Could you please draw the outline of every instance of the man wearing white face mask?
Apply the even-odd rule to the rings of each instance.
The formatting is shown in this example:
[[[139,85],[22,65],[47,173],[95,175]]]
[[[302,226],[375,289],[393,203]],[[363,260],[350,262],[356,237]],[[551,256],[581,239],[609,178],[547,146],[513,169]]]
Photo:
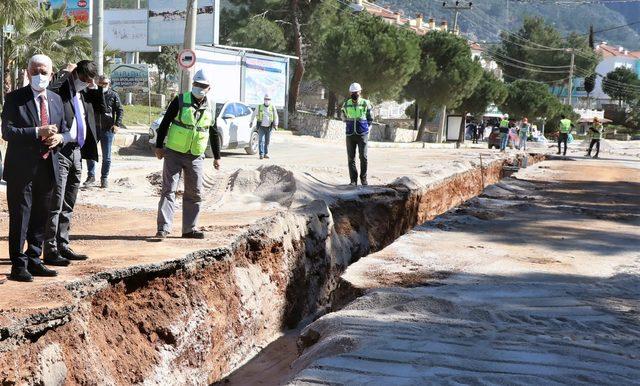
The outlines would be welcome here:
[[[104,101],[102,89],[96,86],[94,80],[98,76],[96,63],[88,60],[83,60],[74,65],[70,65],[64,70],[57,74],[48,89],[61,97],[65,110],[65,118],[69,128],[68,132],[63,134],[64,143],[60,151],[58,166],[60,178],[55,189],[46,229],[44,251],[45,259],[59,261],[61,265],[68,265],[70,260],[86,260],[88,256],[74,252],[70,246],[70,225],[77,196],[81,184],[82,158],[98,161],[97,140],[97,132],[95,118],[95,114],[104,111]]]
[[[29,85],[7,94],[2,114],[2,137],[7,143],[7,149],[4,172],[4,178],[7,183],[7,201],[9,213],[9,253],[12,265],[10,280],[30,282],[33,276],[57,276],[56,272],[43,265],[40,259],[44,240],[44,229],[56,180],[60,178],[57,166],[59,154],[59,146],[67,129],[63,104],[60,97],[46,89],[52,76],[52,61],[47,55],[35,55],[29,60],[28,71]],[[59,261],[44,261],[48,264],[58,265]],[[28,249],[23,249],[26,240]]]
[[[209,102],[207,95],[211,88],[211,79],[205,71],[199,69],[194,76],[192,90],[179,95],[169,105],[161,123],[158,128],[155,153],[158,159],[164,159],[162,190],[158,209],[156,238],[165,239],[171,231],[175,206],[175,196],[180,176],[184,172],[184,184],[182,230],[182,238],[203,239],[205,234],[196,228],[202,199],[204,166],[204,155],[209,141],[214,155],[214,167],[219,170],[220,150],[220,142],[215,126],[214,104]]]
[[[253,127],[253,121],[257,118],[256,124],[258,125],[259,143],[259,158],[262,159],[264,158],[269,159],[268,152],[268,148],[270,141],[270,137],[272,130],[278,126],[278,116],[277,109],[271,103],[271,99],[269,95],[264,95],[264,104],[257,107],[253,112],[251,120]]]

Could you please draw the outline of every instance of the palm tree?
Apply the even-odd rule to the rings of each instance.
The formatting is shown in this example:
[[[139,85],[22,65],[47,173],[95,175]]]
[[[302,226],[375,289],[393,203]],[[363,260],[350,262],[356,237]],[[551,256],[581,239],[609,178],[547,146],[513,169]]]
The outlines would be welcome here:
[[[35,54],[43,53],[51,57],[55,68],[60,68],[67,63],[74,62],[91,57],[92,48],[90,39],[83,35],[87,26],[76,24],[70,24],[63,9],[54,9],[49,11],[39,10],[32,14],[32,19],[23,21],[20,25],[16,25],[16,34],[7,41],[5,56],[5,68],[17,67],[26,69],[28,58]],[[5,73],[5,83],[12,83],[10,74]]]

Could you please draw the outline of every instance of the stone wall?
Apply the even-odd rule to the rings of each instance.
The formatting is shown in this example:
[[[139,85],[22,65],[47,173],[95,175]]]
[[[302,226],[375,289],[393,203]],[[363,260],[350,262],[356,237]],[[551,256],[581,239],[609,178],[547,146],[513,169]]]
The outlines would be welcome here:
[[[340,141],[344,140],[345,132],[345,125],[342,121],[311,113],[300,111],[290,115],[289,124],[290,129],[302,135],[307,135],[334,141]],[[415,142],[417,131],[395,127],[382,123],[373,123],[370,133],[370,140],[378,142]]]

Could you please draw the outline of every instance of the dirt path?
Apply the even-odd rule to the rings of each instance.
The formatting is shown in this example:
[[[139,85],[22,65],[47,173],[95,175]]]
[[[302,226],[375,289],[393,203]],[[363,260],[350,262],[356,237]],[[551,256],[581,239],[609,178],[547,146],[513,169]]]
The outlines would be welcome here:
[[[293,363],[294,384],[404,385],[435,384],[635,384],[640,376],[640,301],[640,164],[636,161],[604,161],[580,160],[544,162],[487,190],[485,194],[402,237],[388,248],[360,260],[348,269],[343,278],[354,287],[369,292],[340,311],[325,316],[304,329],[300,342],[305,348],[303,355]]]

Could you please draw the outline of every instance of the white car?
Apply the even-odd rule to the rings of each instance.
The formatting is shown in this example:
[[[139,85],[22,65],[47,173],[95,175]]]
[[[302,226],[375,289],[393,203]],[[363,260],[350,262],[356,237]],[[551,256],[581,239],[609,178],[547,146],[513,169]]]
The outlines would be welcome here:
[[[244,148],[247,154],[252,155],[258,153],[258,134],[256,130],[252,125],[251,119],[253,110],[243,102],[228,102],[226,103],[217,103],[215,112],[216,126],[220,141],[221,149],[235,149]],[[149,143],[152,148],[155,148],[157,134],[157,130],[164,116],[164,112],[158,119],[151,124],[149,131]],[[212,158],[213,154],[209,144],[204,155],[208,158]]]

